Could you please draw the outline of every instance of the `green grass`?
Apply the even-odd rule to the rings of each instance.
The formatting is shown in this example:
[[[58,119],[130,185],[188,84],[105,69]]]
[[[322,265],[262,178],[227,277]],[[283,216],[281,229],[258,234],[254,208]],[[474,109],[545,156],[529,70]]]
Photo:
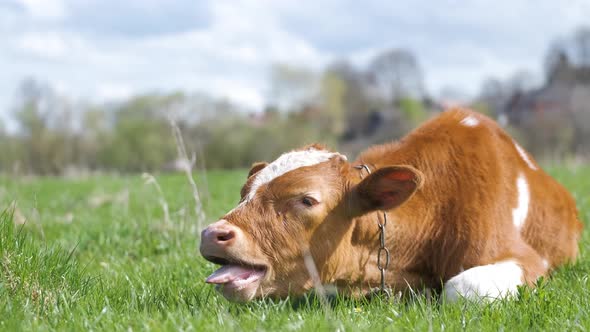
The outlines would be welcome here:
[[[587,231],[582,238],[580,260],[574,265],[560,269],[548,280],[540,281],[537,289],[522,288],[515,300],[488,304],[469,303],[441,304],[422,296],[396,302],[377,299],[371,301],[336,298],[327,311],[312,296],[303,300],[259,301],[244,305],[229,303],[203,281],[216,268],[199,256],[191,190],[183,176],[156,176],[163,194],[139,176],[125,177],[93,177],[82,180],[51,178],[0,178],[0,208],[7,211],[0,218],[0,330],[192,330],[196,331],[209,330],[389,330],[585,330],[590,329],[590,238]],[[209,172],[207,180],[209,193],[204,205],[209,221],[213,221],[235,205],[246,172]],[[590,220],[590,167],[573,169],[553,168],[549,170],[575,194],[583,222]],[[169,206],[169,222],[163,217],[162,197]],[[205,182],[197,178],[200,188],[205,188]]]

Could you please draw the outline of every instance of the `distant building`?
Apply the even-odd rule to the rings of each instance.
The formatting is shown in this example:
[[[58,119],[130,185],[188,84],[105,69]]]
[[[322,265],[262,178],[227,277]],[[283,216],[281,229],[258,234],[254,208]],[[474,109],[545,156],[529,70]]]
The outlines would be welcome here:
[[[501,116],[507,119],[509,123],[518,125],[523,124],[531,119],[560,115],[565,115],[572,112],[572,103],[574,91],[586,90],[590,96],[590,66],[576,66],[570,63],[566,55],[561,53],[552,71],[548,73],[547,81],[545,85],[540,88],[527,92],[519,91],[513,94],[507,103]]]

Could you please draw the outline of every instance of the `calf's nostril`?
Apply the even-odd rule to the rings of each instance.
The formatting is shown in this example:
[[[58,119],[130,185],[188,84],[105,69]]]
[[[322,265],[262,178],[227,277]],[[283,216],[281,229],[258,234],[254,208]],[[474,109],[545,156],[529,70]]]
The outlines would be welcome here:
[[[230,240],[235,237],[235,236],[234,232],[230,230],[231,231],[224,231],[217,234],[217,241],[220,242],[226,242]]]

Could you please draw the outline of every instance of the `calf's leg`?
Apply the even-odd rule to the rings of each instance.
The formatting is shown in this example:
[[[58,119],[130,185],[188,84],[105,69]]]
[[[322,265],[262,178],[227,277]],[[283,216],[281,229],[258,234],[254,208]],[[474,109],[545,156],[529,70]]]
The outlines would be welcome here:
[[[516,293],[518,285],[523,285],[523,271],[520,265],[514,260],[507,260],[492,264],[479,266],[474,267],[464,271],[447,281],[444,287],[444,291],[447,301],[453,302],[463,297],[472,300],[485,299],[492,300],[510,296]]]
[[[533,285],[537,279],[547,273],[547,267],[539,256],[529,246],[528,255],[523,255],[519,257],[511,257],[499,260],[494,263],[486,265],[476,266],[462,272],[448,280],[444,286],[444,293],[447,301],[453,302],[461,298],[466,298],[470,300],[485,300],[492,301],[498,299],[510,297],[515,294],[519,285],[527,284]]]

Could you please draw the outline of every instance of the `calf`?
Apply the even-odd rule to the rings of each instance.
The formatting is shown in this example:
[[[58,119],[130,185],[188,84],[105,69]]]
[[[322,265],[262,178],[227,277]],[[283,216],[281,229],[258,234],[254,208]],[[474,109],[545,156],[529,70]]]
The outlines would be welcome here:
[[[321,283],[334,285],[342,292],[354,295],[367,294],[382,281],[376,260],[380,244],[377,223],[388,217],[384,243],[392,255],[384,280],[386,286],[398,291],[427,287],[444,291],[447,299],[468,298],[500,298],[513,294],[519,285],[530,285],[556,267],[575,260],[582,225],[578,220],[575,202],[569,192],[543,171],[533,159],[491,119],[468,110],[454,109],[443,113],[420,127],[398,142],[371,147],[350,164],[343,155],[314,145],[284,154],[270,164],[258,163],[253,166],[242,189],[240,204],[202,232],[200,251],[206,259],[222,266],[207,279],[208,283],[217,284],[225,298],[243,302],[263,296],[279,297],[301,294],[314,286],[305,259],[312,257]]]

